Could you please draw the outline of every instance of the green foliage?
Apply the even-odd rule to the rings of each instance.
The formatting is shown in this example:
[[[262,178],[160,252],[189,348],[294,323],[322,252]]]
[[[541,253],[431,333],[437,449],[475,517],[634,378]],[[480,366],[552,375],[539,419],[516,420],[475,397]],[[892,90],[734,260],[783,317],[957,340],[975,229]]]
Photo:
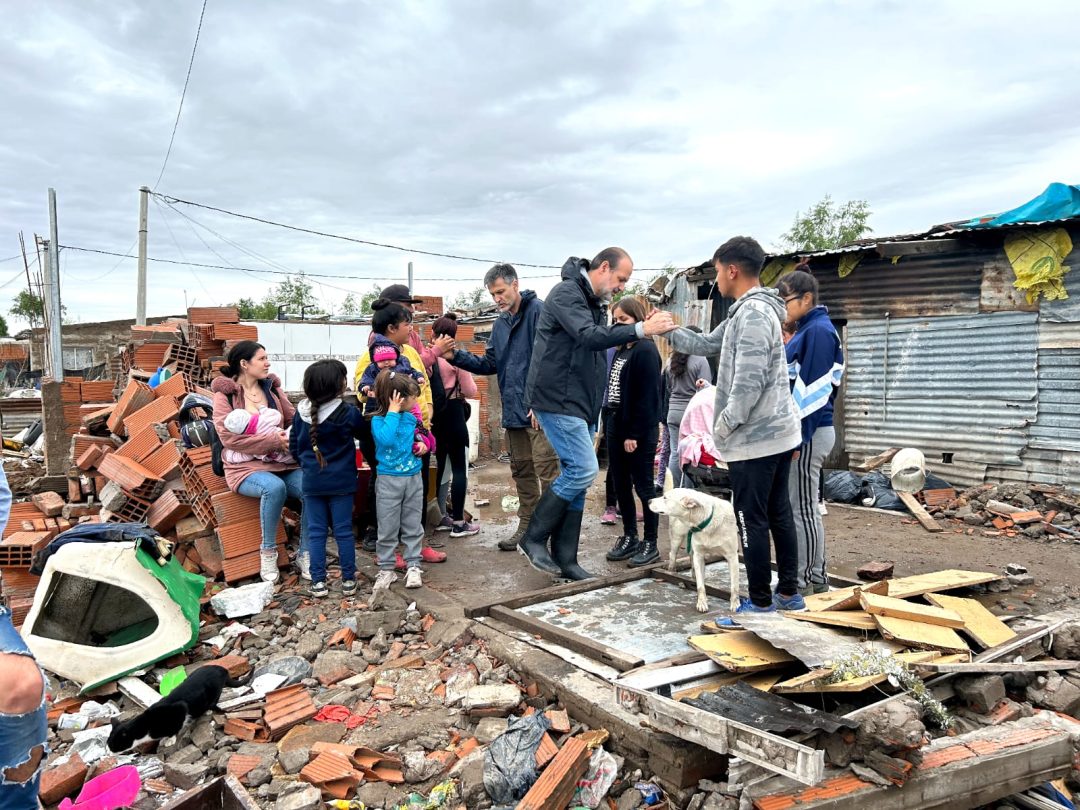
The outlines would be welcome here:
[[[9,337],[9,328],[6,321],[1,315],[0,317],[0,337]]]
[[[308,316],[323,314],[319,307],[312,286],[302,273],[294,277],[287,278],[272,288],[259,303],[250,298],[242,298],[233,305],[238,308],[241,318],[247,320],[272,320],[277,318],[279,307],[283,307],[286,313],[296,315],[303,313]]]
[[[470,290],[464,291],[458,294],[456,298],[450,303],[450,309],[458,311],[470,311],[480,309],[491,303],[487,289],[482,285]]]
[[[797,214],[791,229],[780,237],[781,248],[787,252],[828,250],[848,244],[873,231],[867,223],[871,214],[868,202],[864,200],[850,201],[838,206],[833,201],[830,195],[826,195],[823,199],[806,211]]]
[[[44,324],[44,299],[27,290],[21,290],[13,300],[13,304],[9,310],[10,314],[28,321],[32,329]],[[61,317],[67,312],[66,306],[61,303]],[[8,334],[5,322],[4,327],[4,335]]]
[[[349,316],[353,316],[368,315],[372,313],[371,305],[379,296],[381,289],[377,283],[373,283],[371,288],[358,296],[354,293],[349,293],[344,299],[339,309],[339,314]]]

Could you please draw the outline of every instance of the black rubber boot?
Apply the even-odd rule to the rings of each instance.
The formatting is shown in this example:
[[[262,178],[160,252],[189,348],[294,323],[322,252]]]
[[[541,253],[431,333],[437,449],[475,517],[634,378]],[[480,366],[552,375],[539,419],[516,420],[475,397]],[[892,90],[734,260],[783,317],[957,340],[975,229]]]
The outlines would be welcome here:
[[[624,535],[618,537],[612,549],[607,552],[606,559],[610,561],[623,561],[629,559],[638,553],[641,544],[639,538],[635,536]]]
[[[629,566],[633,568],[648,566],[659,561],[660,556],[655,539],[646,539],[641,544],[637,554],[629,561]]]
[[[567,512],[569,503],[556,495],[550,489],[542,495],[535,508],[527,529],[517,546],[518,550],[528,559],[530,564],[537,570],[547,574],[556,575],[560,574],[560,567],[552,558],[548,551],[548,538],[553,540],[561,525]]]
[[[593,574],[580,567],[577,561],[577,557],[583,513],[579,511],[571,511],[567,510],[562,526],[552,537],[552,556],[560,570],[562,579],[570,581],[577,581],[595,578]]]

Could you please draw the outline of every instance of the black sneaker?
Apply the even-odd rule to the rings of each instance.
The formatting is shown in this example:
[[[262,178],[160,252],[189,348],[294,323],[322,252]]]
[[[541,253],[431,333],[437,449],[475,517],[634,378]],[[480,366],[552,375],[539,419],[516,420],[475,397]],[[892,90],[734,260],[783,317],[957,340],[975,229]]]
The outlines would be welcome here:
[[[613,547],[606,555],[606,559],[610,561],[623,561],[629,559],[638,553],[641,544],[636,536],[623,536],[618,537]]]

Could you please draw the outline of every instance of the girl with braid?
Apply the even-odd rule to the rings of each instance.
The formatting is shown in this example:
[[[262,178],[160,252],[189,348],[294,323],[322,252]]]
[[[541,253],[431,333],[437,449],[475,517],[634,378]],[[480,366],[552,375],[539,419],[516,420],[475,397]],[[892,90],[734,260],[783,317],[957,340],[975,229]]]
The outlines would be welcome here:
[[[354,539],[352,523],[353,498],[357,487],[356,444],[364,423],[360,409],[341,400],[347,386],[347,368],[338,359],[324,359],[312,363],[306,370],[303,381],[304,400],[297,406],[290,438],[290,452],[303,468],[304,519],[310,550],[311,595],[324,598],[328,593],[326,581],[326,545],[328,530],[332,527],[341,568],[342,596],[355,595],[357,589]]]

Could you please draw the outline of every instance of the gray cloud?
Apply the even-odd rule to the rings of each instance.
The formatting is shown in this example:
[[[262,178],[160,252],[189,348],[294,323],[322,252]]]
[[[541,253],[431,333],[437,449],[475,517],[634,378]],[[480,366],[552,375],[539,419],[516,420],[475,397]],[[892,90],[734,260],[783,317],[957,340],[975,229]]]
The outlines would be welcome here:
[[[877,233],[902,232],[1018,204],[1080,163],[1076,51],[1071,40],[1080,14],[1073,3],[1040,3],[1037,38],[1023,35],[1015,11],[985,3],[588,3],[413,2],[296,4],[211,0],[175,145],[160,192],[315,228],[435,251],[557,265],[568,255],[622,243],[642,267],[698,262],[731,232],[751,232],[769,244],[821,195],[870,200]],[[172,126],[201,3],[58,2],[12,5],[0,41],[0,100],[7,124],[0,142],[0,236],[15,254],[17,230],[46,233],[45,188],[58,189],[62,242],[122,252],[136,239],[137,187],[155,181]],[[475,284],[484,265],[404,254],[310,237],[198,210],[179,209],[229,239],[229,244],[156,204],[151,210],[150,255],[265,268],[237,244],[288,268],[391,280],[415,259],[419,291],[450,294]],[[68,251],[64,257],[64,296],[79,320],[132,316],[134,262]],[[177,312],[185,295],[207,304],[260,295],[276,278],[151,264],[150,313]],[[363,291],[373,280],[328,281],[336,287]],[[551,271],[532,271],[534,286],[546,291]],[[327,304],[345,294],[323,284]],[[0,264],[0,283],[18,268]]]

